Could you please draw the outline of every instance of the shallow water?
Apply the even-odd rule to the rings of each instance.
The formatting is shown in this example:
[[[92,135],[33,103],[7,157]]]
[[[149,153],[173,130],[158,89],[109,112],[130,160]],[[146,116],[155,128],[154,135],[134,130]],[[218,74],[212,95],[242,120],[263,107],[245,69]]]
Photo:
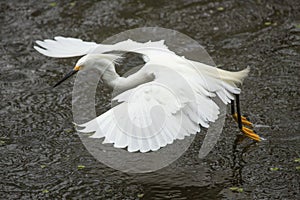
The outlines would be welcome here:
[[[0,199],[87,198],[96,199],[278,199],[300,199],[300,174],[296,168],[300,164],[293,160],[300,157],[299,111],[300,5],[298,1],[265,1],[261,0],[244,2],[236,1],[178,1],[170,3],[169,1],[131,1],[125,0],[118,3],[111,1],[60,1],[60,3],[32,1],[25,3],[10,1],[0,3],[1,45],[0,75],[1,113],[0,143],[1,167],[0,178]],[[51,88],[75,63],[76,59],[60,59],[48,58],[38,53],[32,48],[35,40],[50,38],[59,35],[75,37],[100,42],[112,35],[130,29],[145,26],[156,26],[174,29],[190,36],[206,48],[217,65],[225,69],[236,70],[251,66],[251,73],[242,86],[242,110],[254,123],[268,126],[255,128],[257,132],[268,140],[257,144],[240,136],[235,123],[228,116],[220,139],[212,152],[202,161],[197,158],[199,146],[204,137],[200,134],[189,150],[178,160],[170,166],[153,173],[134,175],[123,173],[109,168],[95,160],[86,150],[75,132],[72,124],[71,97],[73,81],[68,81],[55,90]],[[109,101],[108,91],[100,86],[99,90],[103,95],[97,100],[100,105]],[[243,192],[231,192],[229,187],[243,187]],[[99,106],[99,112],[106,110],[106,106]],[[78,165],[84,165],[85,169],[78,169]]]

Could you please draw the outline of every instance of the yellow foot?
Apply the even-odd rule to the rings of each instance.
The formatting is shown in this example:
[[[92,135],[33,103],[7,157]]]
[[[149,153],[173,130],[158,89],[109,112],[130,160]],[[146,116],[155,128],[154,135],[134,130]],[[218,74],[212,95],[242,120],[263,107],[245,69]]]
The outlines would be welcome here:
[[[241,115],[241,120],[243,125],[246,125],[250,127],[253,127],[253,124],[249,121],[248,121],[246,117],[242,116]],[[236,122],[238,122],[237,113],[235,113],[232,115]]]
[[[260,141],[265,139],[263,138],[262,138],[258,135],[251,129],[247,128],[243,126],[241,130],[246,136],[256,141]]]

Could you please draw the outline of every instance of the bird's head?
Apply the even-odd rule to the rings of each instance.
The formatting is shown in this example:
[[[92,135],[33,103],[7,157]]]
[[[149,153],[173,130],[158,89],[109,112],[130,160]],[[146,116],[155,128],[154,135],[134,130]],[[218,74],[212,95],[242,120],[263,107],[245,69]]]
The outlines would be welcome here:
[[[121,57],[119,55],[109,54],[87,54],[78,60],[74,68],[68,73],[57,83],[53,86],[55,87],[59,85],[73,75],[80,71],[81,71],[94,68],[99,70],[101,74],[104,74],[107,70],[115,73],[114,63],[117,62],[115,61]]]

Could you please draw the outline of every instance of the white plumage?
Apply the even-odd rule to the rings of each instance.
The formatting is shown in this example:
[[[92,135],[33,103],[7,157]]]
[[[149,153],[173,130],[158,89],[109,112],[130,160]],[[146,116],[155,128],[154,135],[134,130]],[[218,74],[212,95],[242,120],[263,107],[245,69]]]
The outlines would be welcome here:
[[[75,68],[82,70],[93,68],[100,70],[103,83],[117,91],[118,95],[113,99],[120,103],[91,121],[80,125],[85,128],[79,132],[94,132],[92,138],[104,138],[103,143],[111,143],[117,148],[126,148],[130,152],[138,151],[142,152],[155,151],[171,143],[176,139],[180,139],[200,131],[200,126],[208,128],[210,122],[214,122],[218,118],[219,108],[211,98],[217,96],[226,104],[234,99],[233,94],[240,94],[240,89],[235,85],[242,82],[249,72],[248,68],[238,72],[231,72],[223,70],[198,62],[181,57],[170,51],[163,41],[141,43],[130,40],[123,41],[112,45],[97,44],[93,42],[85,42],[79,39],[58,37],[53,40],[36,41],[39,46],[34,47],[38,52],[51,57],[64,57],[83,56],[77,63]],[[114,64],[119,59],[123,59],[118,55],[102,54],[113,50],[137,52],[144,55],[145,64],[140,70],[126,78],[119,76],[115,70]]]

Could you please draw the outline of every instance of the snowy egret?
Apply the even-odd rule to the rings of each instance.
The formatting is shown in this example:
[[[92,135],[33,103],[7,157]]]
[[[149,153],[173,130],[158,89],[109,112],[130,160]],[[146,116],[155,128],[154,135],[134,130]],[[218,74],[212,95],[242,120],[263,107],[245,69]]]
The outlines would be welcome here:
[[[214,67],[179,56],[172,51],[165,45],[163,40],[159,41],[142,43],[131,40],[127,40],[111,45],[82,41],[81,39],[69,38],[58,36],[53,40],[35,41],[39,45],[33,47],[39,52],[47,56],[60,58],[82,56],[78,61],[72,71],[54,86],[55,87],[79,71],[95,68],[101,72],[101,78],[104,84],[118,92],[114,98],[119,104],[96,118],[78,126],[85,127],[79,132],[95,132],[89,137],[96,138],[104,138],[103,143],[112,143],[117,148],[126,148],[130,152],[138,151],[142,152],[155,151],[178,139],[182,139],[186,136],[200,132],[200,126],[208,128],[210,122],[214,122],[218,117],[219,109],[212,98],[216,96],[222,100],[224,104],[231,103],[232,115],[237,122],[242,133],[256,141],[263,140],[251,128],[253,124],[241,115],[239,100],[240,88],[237,87],[248,74],[249,68],[236,72],[231,72]],[[146,64],[135,73],[125,78],[118,75],[115,69],[115,64],[122,61],[122,55],[109,53],[113,51],[135,52],[143,55]],[[160,115],[151,118],[150,113],[155,106],[160,106],[165,115],[163,125],[159,120],[155,121]],[[160,134],[149,134],[154,130]],[[181,77],[172,76],[174,72]]]

